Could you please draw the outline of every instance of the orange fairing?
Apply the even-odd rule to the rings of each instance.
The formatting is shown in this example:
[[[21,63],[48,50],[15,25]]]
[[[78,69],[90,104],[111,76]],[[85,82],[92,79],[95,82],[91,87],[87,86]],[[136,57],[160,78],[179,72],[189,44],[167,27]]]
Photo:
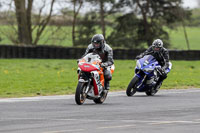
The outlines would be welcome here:
[[[101,67],[100,69],[102,70],[98,71],[100,77],[100,81],[103,87],[104,87],[104,77],[103,68]]]
[[[115,68],[114,63],[111,67],[111,74],[113,74]]]

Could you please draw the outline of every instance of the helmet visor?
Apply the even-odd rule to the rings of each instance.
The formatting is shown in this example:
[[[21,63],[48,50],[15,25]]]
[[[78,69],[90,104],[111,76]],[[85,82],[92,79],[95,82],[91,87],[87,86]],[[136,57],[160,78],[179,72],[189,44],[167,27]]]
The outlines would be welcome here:
[[[101,46],[101,42],[94,42],[92,43],[94,47],[95,48],[100,48]]]

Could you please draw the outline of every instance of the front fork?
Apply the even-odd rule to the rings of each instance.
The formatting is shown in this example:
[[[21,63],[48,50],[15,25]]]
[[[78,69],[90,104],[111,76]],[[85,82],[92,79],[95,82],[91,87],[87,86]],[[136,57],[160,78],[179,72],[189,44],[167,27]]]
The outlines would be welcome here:
[[[89,91],[90,91],[91,87],[90,88],[91,82],[93,80],[89,79],[88,82],[86,89],[85,93],[86,92],[87,95]]]
[[[141,87],[143,83],[146,79],[147,75],[145,75],[141,82],[137,87],[137,89]]]
[[[80,78],[79,77],[79,82],[83,82],[88,84],[87,85],[85,92],[86,94],[90,91],[90,87],[92,79],[91,78],[87,80]]]
[[[141,71],[139,71],[141,70],[137,71],[136,75],[139,79],[143,77],[143,78],[139,85],[138,84],[136,88],[139,89],[142,85],[146,79],[147,77],[147,75],[144,75],[144,78],[143,75],[141,75],[143,76],[139,75]]]

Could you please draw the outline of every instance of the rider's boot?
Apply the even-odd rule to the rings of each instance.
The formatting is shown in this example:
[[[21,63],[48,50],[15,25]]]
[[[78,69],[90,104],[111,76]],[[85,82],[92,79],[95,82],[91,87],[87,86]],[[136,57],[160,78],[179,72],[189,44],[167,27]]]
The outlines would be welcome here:
[[[158,91],[161,86],[164,79],[162,78],[160,78],[157,82],[154,88],[154,90]]]
[[[110,82],[109,81],[105,81],[105,89],[108,90],[110,89]]]
[[[158,91],[161,85],[162,85],[162,80],[161,82],[157,82],[157,83],[154,88],[154,90]]]
[[[163,81],[167,78],[167,74],[165,72],[162,76],[161,74],[160,77],[157,82],[154,88],[157,92],[158,90],[162,84]]]

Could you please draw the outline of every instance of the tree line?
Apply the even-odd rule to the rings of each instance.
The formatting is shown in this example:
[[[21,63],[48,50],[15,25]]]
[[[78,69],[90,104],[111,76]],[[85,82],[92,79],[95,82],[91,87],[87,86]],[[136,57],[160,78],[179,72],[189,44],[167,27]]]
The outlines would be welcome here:
[[[178,25],[185,26],[185,22],[191,18],[191,11],[182,7],[182,0],[61,0],[41,0],[38,6],[37,0],[12,0],[6,3],[0,2],[0,9],[5,3],[10,7],[9,13],[13,17],[6,17],[15,34],[10,34],[5,31],[1,31],[1,33],[7,35],[12,42],[17,45],[37,45],[45,29],[55,20],[57,28],[53,29],[51,34],[55,33],[59,30],[61,30],[62,25],[59,25],[59,22],[64,21],[65,23],[69,22],[72,27],[71,35],[73,46],[81,46],[88,45],[92,36],[98,32],[104,35],[111,46],[127,48],[143,48],[150,45],[154,39],[159,38],[163,40],[166,46],[169,46],[169,36],[166,30],[166,28],[172,29]],[[55,7],[62,6],[56,14],[55,12]],[[108,35],[107,34],[108,28],[112,29]]]

